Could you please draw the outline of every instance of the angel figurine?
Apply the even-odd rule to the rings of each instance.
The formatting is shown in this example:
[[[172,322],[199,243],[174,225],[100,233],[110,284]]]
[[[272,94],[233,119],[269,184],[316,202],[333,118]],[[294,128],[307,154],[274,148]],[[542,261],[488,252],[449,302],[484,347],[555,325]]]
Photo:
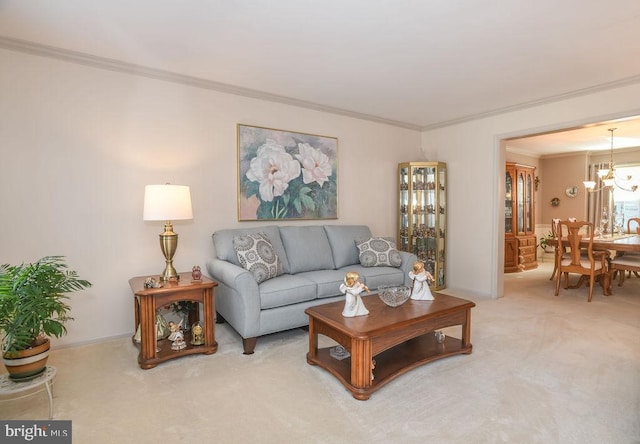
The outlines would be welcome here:
[[[183,350],[187,346],[184,340],[184,335],[181,328],[182,326],[182,321],[178,324],[170,320],[169,325],[171,332],[168,339],[172,341],[171,350]]]
[[[413,270],[409,272],[409,276],[413,281],[413,285],[411,295],[411,299],[416,300],[435,300],[429,288],[429,281],[433,281],[434,279],[432,275],[424,269],[424,263],[420,261],[414,262]]]
[[[369,288],[360,282],[359,281],[360,275],[356,272],[351,271],[346,273],[344,283],[340,285],[340,291],[346,294],[345,306],[342,313],[343,317],[353,317],[367,315],[369,312],[364,305],[360,293],[364,291],[369,292]]]

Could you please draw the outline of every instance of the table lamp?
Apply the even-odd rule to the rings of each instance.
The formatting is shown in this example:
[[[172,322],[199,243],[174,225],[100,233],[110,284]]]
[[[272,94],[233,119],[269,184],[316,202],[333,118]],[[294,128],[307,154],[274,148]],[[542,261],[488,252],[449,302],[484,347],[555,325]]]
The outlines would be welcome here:
[[[161,185],[145,185],[143,220],[148,221],[165,221],[164,232],[159,235],[160,245],[166,260],[166,266],[163,272],[160,276],[160,281],[168,281],[172,279],[178,280],[179,276],[176,271],[173,265],[173,257],[177,248],[178,240],[178,235],[173,231],[172,220],[188,220],[193,218],[190,191],[189,186],[175,185],[167,184]]]

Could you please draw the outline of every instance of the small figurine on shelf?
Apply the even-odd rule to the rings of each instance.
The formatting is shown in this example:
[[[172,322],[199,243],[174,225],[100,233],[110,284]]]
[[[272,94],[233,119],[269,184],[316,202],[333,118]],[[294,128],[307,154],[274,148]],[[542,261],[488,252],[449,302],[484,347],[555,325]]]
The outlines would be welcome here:
[[[340,285],[340,291],[346,294],[345,306],[342,313],[343,317],[353,317],[366,315],[370,312],[366,308],[360,296],[361,291],[365,291],[369,292],[369,288],[363,284],[359,282],[360,275],[356,272],[351,271],[346,273],[344,283]]]
[[[184,340],[184,335],[181,328],[182,326],[182,321],[178,324],[170,320],[169,325],[171,332],[168,339],[172,341],[171,349],[177,351],[186,348],[186,344]]]
[[[409,272],[409,277],[413,280],[413,284],[411,296],[411,299],[416,300],[434,300],[434,298],[430,291],[428,283],[434,280],[433,276],[425,270],[424,263],[420,261],[416,261],[413,266],[413,270]]]
[[[192,345],[202,345],[205,343],[204,338],[204,331],[202,326],[199,321],[193,325],[191,329],[192,333],[192,337],[190,343]]]
[[[145,280],[144,284],[144,288],[146,289],[155,288],[159,288],[163,286],[163,284],[152,277],[147,277]]]
[[[192,268],[192,283],[198,283],[202,281],[202,274],[200,266],[197,266],[197,265]]]

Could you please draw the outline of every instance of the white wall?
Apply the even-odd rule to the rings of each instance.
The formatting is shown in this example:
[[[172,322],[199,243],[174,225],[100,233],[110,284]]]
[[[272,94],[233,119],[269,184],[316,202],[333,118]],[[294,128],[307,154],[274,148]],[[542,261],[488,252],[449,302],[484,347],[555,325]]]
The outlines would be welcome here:
[[[450,211],[448,221],[447,255],[448,281],[450,289],[494,297],[501,297],[503,292],[504,223],[503,218],[504,167],[505,155],[502,139],[520,136],[615,118],[640,114],[640,84],[634,84],[551,103],[424,132],[422,136],[422,144],[426,156],[447,162],[449,178],[448,198]]]
[[[339,141],[339,219],[328,223],[369,225],[375,235],[396,236],[397,162],[423,159],[419,132],[321,112],[247,98],[11,51],[0,49],[0,149],[3,167],[0,176],[0,202],[2,226],[0,230],[0,263],[18,263],[53,254],[65,255],[71,268],[94,284],[93,288],[71,297],[72,313],[76,320],[68,325],[69,335],[56,344],[69,344],[134,333],[133,298],[127,281],[130,277],[157,274],[165,267],[158,240],[163,223],[142,222],[143,186],[167,181],[191,186],[194,220],[173,223],[180,238],[174,264],[180,272],[201,264],[214,253],[210,236],[217,229],[257,224],[237,221],[236,195],[237,185],[236,123],[241,123],[337,137]]]
[[[450,289],[481,296],[498,297],[502,295],[503,234],[502,199],[505,154],[500,139],[640,113],[640,85],[632,85],[438,129],[423,133],[321,112],[247,98],[0,49],[0,150],[3,165],[0,177],[0,214],[3,224],[0,234],[0,263],[20,263],[51,254],[67,255],[69,265],[95,286],[71,298],[72,315],[77,319],[69,325],[69,335],[56,344],[77,343],[133,333],[133,300],[127,281],[132,276],[158,274],[164,266],[157,239],[162,224],[142,221],[143,188],[145,184],[169,182],[191,186],[195,220],[174,225],[181,238],[175,262],[179,271],[201,264],[213,253],[210,236],[216,229],[253,224],[237,222],[236,123],[241,123],[332,136],[339,138],[339,219],[330,223],[368,223],[375,234],[395,236],[397,195],[396,163],[411,160],[435,160],[448,162],[448,188],[447,284]]]

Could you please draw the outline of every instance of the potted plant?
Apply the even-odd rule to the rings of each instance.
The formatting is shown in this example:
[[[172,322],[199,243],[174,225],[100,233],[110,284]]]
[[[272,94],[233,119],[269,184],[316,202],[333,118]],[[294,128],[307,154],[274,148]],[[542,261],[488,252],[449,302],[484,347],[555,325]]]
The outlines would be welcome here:
[[[71,307],[67,304],[68,294],[91,286],[90,282],[79,278],[77,272],[68,270],[62,256],[47,256],[33,263],[14,265],[5,264],[0,266],[0,331],[2,335],[2,348],[3,360],[12,380],[29,379],[44,370],[50,345],[49,337],[60,337],[67,333],[64,323],[73,319],[67,314]]]
[[[547,235],[540,238],[538,246],[545,252],[552,252],[552,248],[549,244],[548,246],[548,241],[552,239],[553,237],[551,230]]]

